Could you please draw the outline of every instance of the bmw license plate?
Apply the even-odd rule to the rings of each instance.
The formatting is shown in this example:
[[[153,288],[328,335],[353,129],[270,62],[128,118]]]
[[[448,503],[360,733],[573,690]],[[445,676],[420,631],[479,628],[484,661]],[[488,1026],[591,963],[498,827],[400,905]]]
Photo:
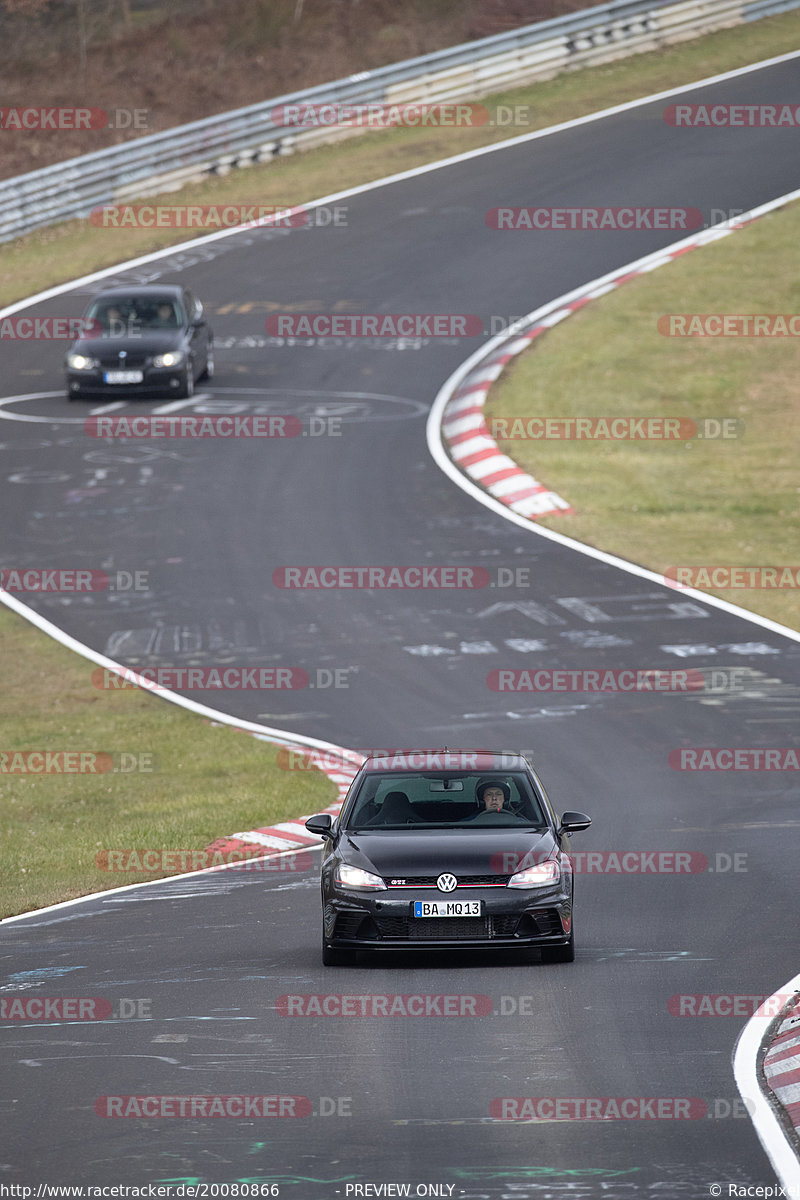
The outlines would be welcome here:
[[[480,900],[468,901],[441,900],[441,901],[414,901],[414,917],[418,918],[457,917],[478,917],[482,915]]]
[[[108,384],[134,384],[143,382],[143,372],[140,370],[109,370],[104,373],[104,382]]]

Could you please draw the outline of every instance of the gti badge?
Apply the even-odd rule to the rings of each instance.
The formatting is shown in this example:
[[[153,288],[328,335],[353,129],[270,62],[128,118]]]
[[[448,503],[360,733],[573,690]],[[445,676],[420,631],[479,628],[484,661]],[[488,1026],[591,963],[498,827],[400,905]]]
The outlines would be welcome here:
[[[457,886],[457,880],[455,876],[449,873],[443,873],[437,878],[436,885],[441,892],[448,893],[453,891]]]

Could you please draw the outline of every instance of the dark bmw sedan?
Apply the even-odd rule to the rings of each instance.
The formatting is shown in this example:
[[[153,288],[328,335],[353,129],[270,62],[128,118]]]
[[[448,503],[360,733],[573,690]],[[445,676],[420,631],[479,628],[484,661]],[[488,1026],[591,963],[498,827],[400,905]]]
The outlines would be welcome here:
[[[158,284],[107,289],[94,298],[84,314],[82,336],[73,344],[66,357],[67,396],[70,400],[111,395],[116,397],[165,396],[188,399],[193,393],[196,380],[213,376],[213,334],[204,316],[202,306],[188,288],[173,284]]]
[[[337,819],[325,813],[307,819],[306,828],[325,839],[321,872],[322,900],[322,957],[326,966],[352,961],[355,951],[407,948],[539,948],[545,962],[570,962],[574,960],[573,877],[568,836],[591,825],[590,818],[575,811],[556,816],[540,779],[522,755],[482,751],[410,750],[370,756],[358,771]]]

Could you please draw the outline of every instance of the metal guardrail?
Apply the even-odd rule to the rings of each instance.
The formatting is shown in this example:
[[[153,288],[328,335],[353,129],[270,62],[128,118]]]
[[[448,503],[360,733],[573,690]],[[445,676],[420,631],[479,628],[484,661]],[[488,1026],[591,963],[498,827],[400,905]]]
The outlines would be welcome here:
[[[0,183],[0,243],[62,220],[88,217],[95,208],[177,189],[186,183],[352,135],[361,128],[304,127],[275,123],[275,110],[285,105],[451,103],[496,93],[569,70],[664,46],[717,29],[800,7],[800,0],[683,0],[677,4],[649,0],[617,0],[585,10],[275,98],[74,158]]]

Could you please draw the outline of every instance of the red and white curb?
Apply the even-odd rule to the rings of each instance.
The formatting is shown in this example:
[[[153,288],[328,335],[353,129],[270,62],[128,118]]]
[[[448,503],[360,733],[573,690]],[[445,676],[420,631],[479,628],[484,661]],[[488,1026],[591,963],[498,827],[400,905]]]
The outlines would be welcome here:
[[[485,423],[484,408],[491,387],[510,361],[529,348],[535,339],[592,301],[693,250],[725,237],[773,211],[800,198],[799,190],[769,202],[725,223],[700,232],[591,282],[516,321],[512,332],[501,333],[472,355],[445,385],[437,400],[444,402],[433,407],[440,425],[439,434],[453,464],[479,488],[520,517],[533,521],[543,516],[574,513],[569,502],[527,473],[498,447]]]
[[[800,1196],[800,1049],[800,975],[796,975],[765,1000],[740,1033],[733,1055],[733,1067],[736,1084],[760,1141],[787,1195],[794,1198]],[[770,1021],[778,997],[793,997],[777,1019]]]
[[[800,997],[798,995],[784,1014],[775,1036],[764,1058],[763,1070],[767,1085],[780,1103],[791,1123],[798,1138],[798,1149],[800,1149]]]
[[[484,420],[483,409],[490,387],[510,359],[528,347],[532,339],[544,330],[542,325],[491,353],[465,377],[445,409],[442,432],[453,461],[480,486],[519,515],[532,519],[554,513],[572,511],[568,503],[524,471],[508,456],[502,453],[490,434]]]

